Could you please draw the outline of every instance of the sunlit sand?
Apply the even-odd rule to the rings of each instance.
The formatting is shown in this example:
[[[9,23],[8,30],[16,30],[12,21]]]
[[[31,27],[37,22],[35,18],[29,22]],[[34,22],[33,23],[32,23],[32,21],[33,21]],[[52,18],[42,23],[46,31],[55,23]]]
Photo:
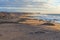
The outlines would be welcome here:
[[[3,22],[4,20],[8,20],[10,18],[11,19],[10,17],[8,19],[2,19],[2,21],[0,22],[0,40],[60,40],[60,24],[59,23],[50,23],[43,20],[38,20],[38,19],[32,19],[33,18],[25,17],[25,16],[19,16],[19,20],[15,20],[15,19],[12,21],[10,19],[9,21],[5,21],[5,22]],[[14,18],[14,17],[13,18]],[[23,20],[24,19],[24,20]],[[15,20],[15,21],[14,20]],[[9,22],[10,21],[10,22]],[[14,21],[14,22],[13,21]]]

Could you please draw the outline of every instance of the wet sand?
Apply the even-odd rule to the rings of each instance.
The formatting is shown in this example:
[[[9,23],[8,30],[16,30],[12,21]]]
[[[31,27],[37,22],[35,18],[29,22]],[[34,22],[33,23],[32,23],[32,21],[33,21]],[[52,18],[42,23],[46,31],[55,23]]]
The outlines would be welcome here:
[[[2,23],[4,24],[0,24],[0,40],[60,40],[60,32],[58,31],[51,30],[45,29],[46,26],[45,25],[37,26],[36,26],[25,24],[12,23]]]

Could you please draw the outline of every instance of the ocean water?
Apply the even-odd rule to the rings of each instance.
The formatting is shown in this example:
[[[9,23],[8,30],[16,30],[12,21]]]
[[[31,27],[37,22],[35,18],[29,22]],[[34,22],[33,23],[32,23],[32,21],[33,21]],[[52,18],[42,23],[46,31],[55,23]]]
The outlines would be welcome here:
[[[56,22],[56,23],[60,23],[60,14],[39,14],[35,16],[30,16],[30,17],[35,19],[39,19],[48,20],[46,21],[52,20]],[[38,17],[38,15],[39,15],[39,16]]]

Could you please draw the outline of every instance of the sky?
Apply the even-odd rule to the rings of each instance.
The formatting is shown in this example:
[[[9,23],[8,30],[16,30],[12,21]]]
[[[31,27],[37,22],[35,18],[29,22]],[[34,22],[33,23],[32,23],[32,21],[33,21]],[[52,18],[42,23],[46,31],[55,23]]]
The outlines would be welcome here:
[[[9,12],[34,12],[47,13],[51,13],[56,14],[56,13],[60,14],[60,0],[0,0],[0,11]]]

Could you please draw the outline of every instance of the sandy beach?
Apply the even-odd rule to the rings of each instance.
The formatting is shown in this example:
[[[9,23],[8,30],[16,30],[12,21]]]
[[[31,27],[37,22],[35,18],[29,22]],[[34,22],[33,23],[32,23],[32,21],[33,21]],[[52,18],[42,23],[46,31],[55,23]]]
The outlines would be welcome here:
[[[37,25],[35,24],[34,26],[34,23],[32,24],[18,23],[4,23],[0,24],[0,40],[60,40],[60,25],[58,24],[56,25],[55,23],[55,26],[43,25],[39,24],[41,25]],[[27,22],[26,21],[26,23],[27,23]]]
[[[48,23],[49,22],[43,21],[43,20],[37,20],[37,19],[28,18],[28,17],[22,17],[23,16],[19,17],[20,20],[17,21],[14,19],[14,20],[11,19],[10,21],[9,19],[0,20],[0,40],[60,40],[60,24],[57,23]],[[9,18],[11,18],[9,17]],[[14,21],[14,22],[13,22]]]
[[[45,27],[46,26],[34,26],[23,24],[19,24],[7,23],[9,24],[5,23],[7,24],[0,24],[0,40],[60,40],[60,32],[58,31],[53,30],[45,29]],[[42,27],[43,27],[44,27],[43,29]]]

